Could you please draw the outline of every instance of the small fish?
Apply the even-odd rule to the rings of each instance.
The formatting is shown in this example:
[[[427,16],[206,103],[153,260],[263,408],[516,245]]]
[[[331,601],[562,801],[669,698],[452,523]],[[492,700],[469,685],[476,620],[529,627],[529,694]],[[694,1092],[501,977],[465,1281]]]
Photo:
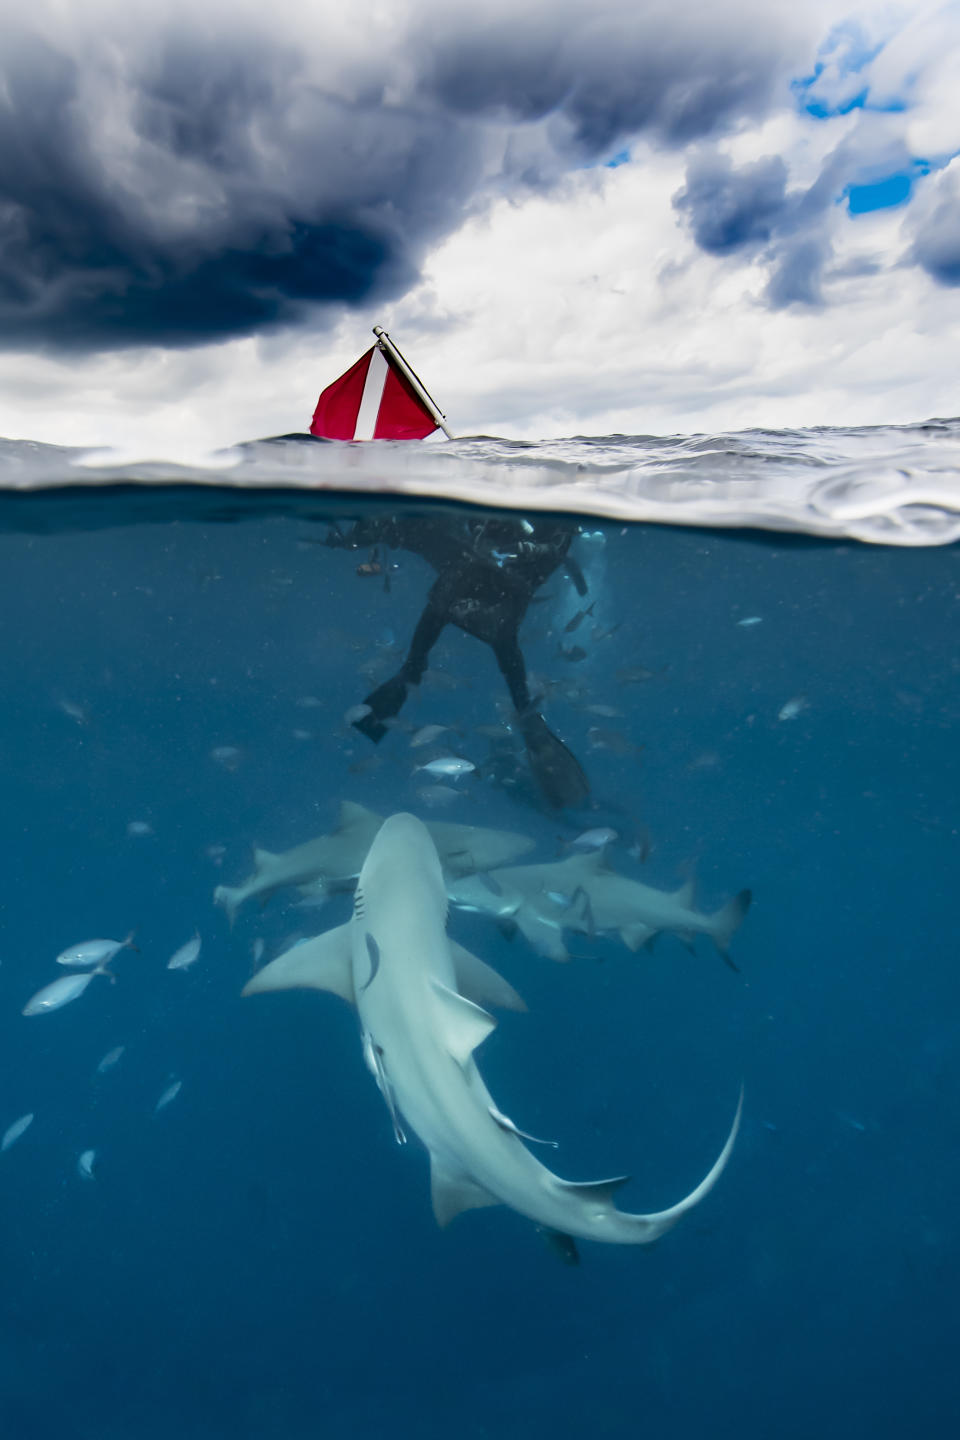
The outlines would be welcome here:
[[[425,764],[415,767],[415,772],[424,771],[430,775],[458,779],[462,776],[475,771],[476,767],[471,761],[460,757],[450,755],[435,759]]]
[[[298,698],[295,703],[302,708],[322,708],[324,702],[314,696],[306,695]]]
[[[588,851],[598,850],[618,840],[618,832],[609,827],[597,827],[584,832],[568,843],[571,850]]]
[[[214,843],[204,848],[204,855],[216,865],[220,865],[226,853],[226,846],[221,843]]]
[[[67,699],[61,699],[57,701],[58,708],[66,715],[80,725],[85,725],[88,723],[89,715],[87,708]]]
[[[594,643],[598,643],[613,636],[620,629],[623,622],[621,621],[605,629],[600,626],[595,626],[591,633],[591,638]]]
[[[758,616],[748,616],[736,622],[739,627],[744,628],[751,627],[756,625],[762,623],[762,617]]]
[[[154,1109],[154,1113],[158,1113],[165,1108],[176,1098],[182,1087],[182,1080],[176,1079],[171,1082],[164,1090],[157,1101]]]
[[[587,651],[581,646],[575,645],[566,650],[562,645],[558,645],[557,650],[558,656],[572,663],[581,662],[587,658]]]
[[[153,828],[147,821],[133,820],[127,823],[126,832],[129,837],[139,837],[152,836],[154,832]]]
[[[621,718],[625,713],[620,709],[614,706],[603,704],[589,704],[584,707],[586,712],[596,715],[602,718]]]
[[[95,976],[102,974],[111,975],[102,966],[95,969],[61,977],[39,991],[29,999],[22,1011],[22,1015],[29,1016],[47,1013],[61,1008],[79,998]]]
[[[242,752],[237,746],[225,745],[213,748],[209,753],[212,760],[226,770],[233,771],[237,769],[242,758]]]
[[[790,699],[780,708],[777,717],[779,721],[789,721],[798,717],[802,712],[808,708],[809,703],[805,695],[801,694]]]
[[[12,1123],[4,1133],[0,1142],[0,1153],[5,1152],[21,1137],[33,1122],[34,1114],[30,1112],[22,1116]]]
[[[300,742],[307,742],[313,740],[314,736],[313,732],[298,728],[291,731],[291,737]]]
[[[428,724],[417,730],[410,740],[410,748],[417,748],[432,743],[449,730],[449,726],[437,724]]]
[[[186,969],[193,965],[200,955],[202,941],[199,932],[195,932],[194,936],[175,951],[167,963],[167,970],[181,970]]]
[[[90,1180],[94,1179],[94,1172],[96,1157],[96,1151],[93,1149],[88,1149],[81,1153],[78,1159],[77,1166],[78,1174],[85,1180]]]
[[[65,966],[80,968],[106,965],[123,948],[138,949],[132,944],[134,931],[130,931],[126,938],[120,942],[110,939],[96,939],[78,943],[65,949],[56,958],[56,963]]]
[[[622,667],[615,672],[618,683],[624,685],[646,682],[654,678],[658,672],[642,666]]]
[[[108,1051],[102,1058],[95,1069],[97,1074],[106,1074],[118,1064],[126,1049],[125,1045],[119,1045]]]
[[[351,707],[344,713],[343,720],[346,725],[355,725],[364,719],[372,713],[372,707],[364,702]]]
[[[594,601],[587,607],[578,611],[564,626],[564,634],[572,633],[579,628],[584,619],[591,615],[596,602]]]

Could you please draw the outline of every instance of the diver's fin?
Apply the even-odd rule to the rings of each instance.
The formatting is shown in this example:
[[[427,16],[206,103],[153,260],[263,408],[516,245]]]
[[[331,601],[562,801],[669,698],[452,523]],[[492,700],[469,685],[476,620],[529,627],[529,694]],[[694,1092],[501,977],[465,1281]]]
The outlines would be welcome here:
[[[548,803],[557,808],[584,806],[589,798],[589,782],[577,759],[558,737],[550,731],[539,712],[529,711],[518,717],[530,765],[538,785]]]

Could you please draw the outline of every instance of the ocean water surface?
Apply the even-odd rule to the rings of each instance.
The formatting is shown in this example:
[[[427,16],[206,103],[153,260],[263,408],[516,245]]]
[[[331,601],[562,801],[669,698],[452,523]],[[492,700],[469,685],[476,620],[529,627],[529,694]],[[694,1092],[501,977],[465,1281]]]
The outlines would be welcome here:
[[[960,996],[956,913],[960,820],[960,502],[957,422],[885,430],[555,442],[538,448],[482,439],[422,447],[255,444],[194,468],[135,464],[16,440],[0,446],[0,591],[3,597],[3,943],[0,949],[0,1131],[34,1115],[1,1155],[0,1434],[17,1440],[291,1440],[388,1434],[413,1440],[549,1437],[871,1437],[954,1434],[960,1415],[954,1355],[960,1171]],[[346,1003],[313,990],[240,997],[257,966],[351,915],[349,882],[322,902],[292,886],[224,904],[254,871],[254,847],[278,853],[337,828],[343,803],[523,834],[534,847],[515,863],[562,864],[586,830],[611,829],[603,865],[664,892],[694,884],[696,913],[707,918],[749,890],[725,958],[709,933],[664,932],[637,950],[550,889],[568,964],[549,958],[510,917],[451,906],[449,933],[510,979],[530,1010],[503,1014],[477,1059],[493,1097],[524,1129],[560,1142],[539,1158],[570,1180],[630,1174],[618,1206],[647,1213],[670,1205],[698,1182],[720,1151],[744,1084],[743,1123],[728,1167],[704,1201],[652,1247],[580,1243],[579,1265],[564,1264],[532,1223],[505,1207],[471,1211],[441,1231],[431,1213],[428,1157],[415,1138],[399,1148]],[[79,941],[134,939],[69,1004],[24,1017],[30,997],[70,973],[55,957]],[[381,689],[401,672],[419,622],[449,620],[392,718]],[[532,706],[558,747],[525,732],[507,688],[515,629]],[[454,756],[475,766],[459,778],[415,768]],[[192,964],[167,963],[198,932],[202,949]]]

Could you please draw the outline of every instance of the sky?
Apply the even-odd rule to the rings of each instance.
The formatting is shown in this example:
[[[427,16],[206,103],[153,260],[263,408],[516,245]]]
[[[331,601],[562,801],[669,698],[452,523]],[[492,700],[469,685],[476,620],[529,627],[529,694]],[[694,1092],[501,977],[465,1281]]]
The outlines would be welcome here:
[[[0,436],[115,448],[125,458],[193,458],[236,441],[307,428],[319,391],[367,349],[373,324],[384,324],[437,398],[454,433],[537,438],[903,422],[956,414],[960,272],[960,4],[768,0],[492,0],[477,8],[432,0],[272,0],[272,4],[36,0],[28,8],[0,0]]]

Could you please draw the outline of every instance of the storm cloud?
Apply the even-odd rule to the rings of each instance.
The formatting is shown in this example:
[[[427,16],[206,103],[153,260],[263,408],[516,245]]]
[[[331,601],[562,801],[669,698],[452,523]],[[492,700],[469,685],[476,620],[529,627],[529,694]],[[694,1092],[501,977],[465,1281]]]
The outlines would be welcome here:
[[[0,53],[0,334],[7,348],[94,351],[149,344],[180,346],[337,319],[345,307],[401,295],[415,283],[426,253],[491,196],[553,185],[568,169],[601,162],[640,135],[663,147],[710,139],[768,110],[795,38],[786,21],[744,2],[720,22],[690,26],[691,7],[555,3],[485,9],[482,20],[445,6],[399,7],[382,50],[346,39],[318,6],[276,6],[269,29],[242,7],[192,20],[185,9],[136,17],[110,6],[67,34],[50,23],[19,29],[5,20]],[[766,178],[774,209],[779,181],[771,171]]]

